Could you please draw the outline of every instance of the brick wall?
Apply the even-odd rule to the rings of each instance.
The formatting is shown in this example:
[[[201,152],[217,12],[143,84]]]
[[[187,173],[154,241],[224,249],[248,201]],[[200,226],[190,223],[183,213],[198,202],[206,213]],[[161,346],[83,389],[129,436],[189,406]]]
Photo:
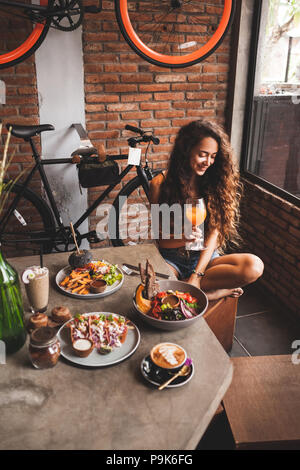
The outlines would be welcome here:
[[[245,192],[241,209],[242,213],[242,230],[246,248],[253,253],[257,254],[263,261],[265,265],[265,270],[261,281],[265,287],[291,311],[300,315],[300,299],[299,295],[300,287],[300,209],[292,204],[248,181],[244,181],[245,187]]]
[[[211,118],[223,123],[227,96],[230,53],[230,34],[213,55],[203,62],[185,69],[165,69],[150,64],[135,54],[124,40],[120,32],[115,18],[113,2],[103,1],[103,11],[98,15],[86,15],[83,32],[86,110],[87,131],[94,144],[104,143],[109,154],[127,153],[128,148],[126,139],[133,134],[123,129],[127,123],[153,132],[160,140],[160,145],[153,148],[150,157],[153,168],[166,166],[175,135],[181,126],[195,119],[202,117]],[[220,1],[216,0],[207,7],[208,24],[216,24]],[[96,188],[89,191],[90,200],[94,199],[100,191]],[[97,221],[93,213],[90,219],[92,229]],[[130,173],[124,182],[134,175]]]
[[[2,157],[3,144],[7,134],[5,124],[10,122],[16,124],[26,124],[30,125],[39,124],[39,115],[38,98],[35,67],[34,56],[30,56],[26,61],[15,66],[0,71],[0,79],[4,81],[6,86],[6,104],[0,107],[0,118],[3,122],[2,136],[0,141],[2,144],[0,150]],[[9,168],[8,177],[15,178],[25,168],[32,162],[31,151],[30,145],[19,139],[11,137],[10,154],[14,153],[13,161]],[[31,182],[30,188],[40,193],[40,185],[38,175]],[[36,140],[39,149],[39,144]]]

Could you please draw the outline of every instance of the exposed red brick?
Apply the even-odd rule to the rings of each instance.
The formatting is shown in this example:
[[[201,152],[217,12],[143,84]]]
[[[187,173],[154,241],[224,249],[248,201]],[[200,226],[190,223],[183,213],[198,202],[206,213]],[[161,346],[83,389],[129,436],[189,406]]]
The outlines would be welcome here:
[[[300,282],[300,252],[299,237],[300,239],[299,220],[300,210],[288,202],[255,184],[249,181],[244,181],[245,190],[242,207],[242,227],[245,241],[250,250],[262,258],[265,265],[264,273],[262,281],[270,291],[272,288],[275,296],[293,312],[298,313],[299,306],[295,299],[295,289],[299,290]]]

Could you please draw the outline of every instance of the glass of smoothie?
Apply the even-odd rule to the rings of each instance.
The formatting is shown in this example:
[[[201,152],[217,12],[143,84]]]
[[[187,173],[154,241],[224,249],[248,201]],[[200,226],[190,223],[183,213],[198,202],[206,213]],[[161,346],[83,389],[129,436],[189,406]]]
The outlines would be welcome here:
[[[39,312],[42,313],[47,310],[49,295],[49,271],[47,267],[31,266],[25,270],[22,276],[22,279],[25,285],[25,289],[32,312],[35,313]]]
[[[185,205],[185,215],[187,224],[185,224],[185,232],[190,235],[193,227],[196,227],[201,230],[202,238],[193,242],[186,243],[186,250],[203,250],[207,247],[204,246],[204,223],[207,214],[205,202],[204,198],[187,198]]]

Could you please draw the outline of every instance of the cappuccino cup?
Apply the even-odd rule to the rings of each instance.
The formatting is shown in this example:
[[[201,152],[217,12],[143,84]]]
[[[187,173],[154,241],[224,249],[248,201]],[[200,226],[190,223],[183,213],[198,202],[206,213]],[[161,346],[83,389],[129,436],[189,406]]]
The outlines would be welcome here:
[[[150,353],[151,360],[157,367],[162,369],[167,370],[175,371],[183,366],[187,358],[187,354],[185,350],[180,346],[173,343],[166,342],[155,345],[152,349]]]

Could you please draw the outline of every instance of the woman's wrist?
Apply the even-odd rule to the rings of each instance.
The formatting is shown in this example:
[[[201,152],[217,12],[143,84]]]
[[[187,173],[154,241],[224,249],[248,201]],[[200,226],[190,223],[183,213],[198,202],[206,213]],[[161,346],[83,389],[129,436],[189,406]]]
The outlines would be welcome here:
[[[192,275],[196,276],[201,279],[205,274],[204,272],[198,269],[194,269],[192,273]]]

